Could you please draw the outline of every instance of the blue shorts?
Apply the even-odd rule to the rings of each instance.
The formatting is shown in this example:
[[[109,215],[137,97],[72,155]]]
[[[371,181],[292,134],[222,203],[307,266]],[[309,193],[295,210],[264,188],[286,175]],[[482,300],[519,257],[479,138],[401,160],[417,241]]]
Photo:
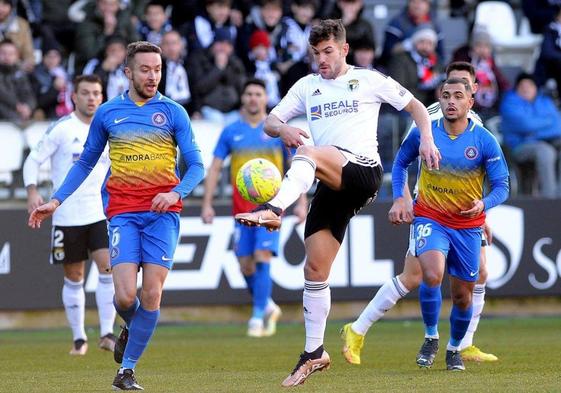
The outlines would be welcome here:
[[[234,252],[237,257],[252,256],[256,250],[270,250],[275,257],[278,253],[280,231],[269,232],[263,227],[248,227],[237,223],[235,224],[234,239]]]
[[[440,251],[445,255],[447,263],[447,272],[452,276],[462,280],[472,282],[477,280],[479,272],[479,267],[481,243],[481,228],[455,229],[444,226],[433,220],[423,217],[418,217],[414,219],[415,249],[416,255],[418,256],[427,251],[432,250]]]
[[[123,213],[112,217],[109,223],[110,254],[112,267],[120,263],[134,263],[138,264],[149,263],[160,265],[170,269],[173,264],[173,258],[178,241],[179,229],[179,214],[174,212],[161,213],[151,212],[137,212],[133,213]]]

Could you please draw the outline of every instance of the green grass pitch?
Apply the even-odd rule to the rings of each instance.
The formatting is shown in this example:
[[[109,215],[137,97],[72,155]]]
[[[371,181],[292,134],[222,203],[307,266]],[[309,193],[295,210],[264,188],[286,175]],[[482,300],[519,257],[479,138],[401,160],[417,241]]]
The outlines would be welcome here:
[[[422,326],[420,321],[383,321],[374,326],[367,337],[361,366],[352,366],[346,363],[340,354],[341,342],[337,332],[344,322],[330,322],[327,327],[325,347],[332,357],[332,366],[330,370],[312,375],[306,383],[291,390],[304,392],[561,392],[561,322],[559,318],[518,318],[514,319],[482,319],[475,344],[499,356],[499,362],[492,364],[466,363],[466,372],[448,372],[444,370],[445,343],[448,336],[448,322],[441,321],[441,347],[435,366],[429,370],[420,370],[415,364],[415,356],[422,341]],[[245,338],[245,326],[241,324],[223,325],[160,325],[137,368],[137,378],[148,392],[281,392],[280,382],[292,369],[303,346],[304,334],[303,324],[280,324],[278,334],[272,338],[255,339]],[[78,358],[69,356],[70,332],[62,329],[41,331],[12,331],[0,332],[0,392],[108,392],[117,369],[111,354],[96,349],[96,333],[90,332],[90,347],[87,356]]]

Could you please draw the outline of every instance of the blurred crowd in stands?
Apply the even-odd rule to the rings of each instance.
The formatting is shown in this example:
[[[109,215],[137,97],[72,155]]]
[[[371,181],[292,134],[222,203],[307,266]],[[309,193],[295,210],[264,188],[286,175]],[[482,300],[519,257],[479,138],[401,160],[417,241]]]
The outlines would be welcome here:
[[[518,30],[524,22],[528,24],[528,35],[537,39],[530,44],[535,51],[529,67],[509,67],[508,61],[500,65],[496,56],[499,40],[487,24],[479,24],[478,10],[485,2],[473,0],[284,0],[0,0],[0,119],[24,127],[34,121],[54,120],[73,111],[70,97],[72,77],[82,73],[99,75],[103,81],[105,101],[127,90],[128,81],[124,73],[126,46],[131,41],[146,40],[161,46],[164,59],[160,91],[184,106],[193,120],[204,119],[224,125],[237,119],[241,89],[247,77],[258,77],[266,82],[270,109],[275,106],[295,81],[316,69],[309,56],[307,40],[312,24],[320,18],[341,18],[347,29],[347,40],[350,44],[349,63],[383,72],[400,82],[427,106],[434,102],[448,61],[468,61],[475,66],[479,85],[474,109],[505,146],[510,163],[521,179],[532,177],[525,192],[550,198],[561,196],[560,168],[561,128],[559,101],[561,94],[561,0],[523,0],[502,2],[515,14]],[[381,119],[399,130],[387,144],[381,125],[381,151],[387,170],[408,121],[387,107]],[[444,31],[443,26],[450,20],[465,30]],[[383,7],[390,8],[400,2],[399,10],[385,19]],[[464,39],[454,49],[446,43]],[[377,29],[379,20],[385,20],[383,30]],[[492,15],[498,25],[501,15]]]

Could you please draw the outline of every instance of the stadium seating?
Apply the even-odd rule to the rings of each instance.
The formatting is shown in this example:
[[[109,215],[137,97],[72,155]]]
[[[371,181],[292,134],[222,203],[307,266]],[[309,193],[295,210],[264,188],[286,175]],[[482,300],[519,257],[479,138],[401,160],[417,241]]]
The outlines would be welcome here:
[[[485,126],[496,138],[501,145],[503,151],[509,167],[510,179],[510,195],[515,196],[523,194],[526,195],[535,195],[538,191],[537,177],[535,173],[535,169],[533,163],[516,163],[508,147],[503,144],[503,136],[500,130],[501,126],[501,116],[495,116],[485,121]]]
[[[50,124],[49,122],[35,122],[30,125],[23,130],[23,134],[26,146],[27,149],[32,150],[40,141],[48,128]],[[50,160],[47,160],[40,166],[38,178],[38,185],[44,184],[50,182]]]
[[[458,48],[467,43],[469,38],[468,33],[469,28],[467,20],[465,18],[455,17],[446,17],[439,19],[439,22],[442,34],[445,37],[444,42],[444,52],[446,57],[443,62],[448,63],[451,59],[451,54]]]
[[[510,4],[502,1],[486,1],[478,4],[475,12],[474,29],[481,27],[485,28],[491,36],[496,54],[496,58],[498,66],[519,66],[528,72],[532,72],[534,67],[535,61],[539,54],[540,44],[543,37],[530,33],[528,20],[523,17],[519,28],[514,11]]]
[[[21,131],[14,125],[8,122],[0,122],[0,136],[1,140],[0,147],[0,183],[5,185],[11,190],[14,179],[14,175],[13,173],[21,168],[23,160],[24,140]]]

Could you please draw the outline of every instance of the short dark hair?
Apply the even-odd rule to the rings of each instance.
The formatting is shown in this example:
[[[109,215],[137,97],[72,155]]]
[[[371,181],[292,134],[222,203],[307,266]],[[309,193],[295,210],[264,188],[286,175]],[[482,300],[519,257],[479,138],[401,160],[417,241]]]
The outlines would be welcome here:
[[[375,51],[375,44],[373,40],[369,38],[361,38],[358,40],[353,42],[353,46],[352,49],[353,51],[362,50],[371,50]]]
[[[440,88],[441,92],[445,85],[450,84],[460,84],[464,86],[466,91],[469,95],[471,97],[472,90],[470,84],[463,79],[459,78],[447,78],[442,84]]]
[[[83,82],[96,83],[97,83],[101,86],[103,86],[103,84],[99,76],[95,74],[91,74],[89,75],[77,75],[73,80],[73,89],[74,93],[77,93],[79,84]]]
[[[0,46],[5,45],[12,45],[17,47],[15,43],[12,39],[8,38],[3,38],[5,39],[0,40]],[[19,49],[18,50],[19,52]]]
[[[467,71],[470,75],[472,77],[472,81],[476,79],[476,75],[474,66],[471,63],[463,61],[457,61],[449,64],[446,69],[446,76],[448,77],[451,72],[454,71]]]
[[[269,5],[278,6],[276,7],[282,8],[282,0],[262,0],[260,3],[260,7],[265,7],[263,6]]]
[[[317,0],[292,0],[291,5],[295,5],[299,7],[311,6],[314,10],[317,10],[319,5]]]
[[[231,0],[205,0],[205,7],[209,6],[213,4],[217,4],[231,6]]]
[[[126,65],[128,66],[133,60],[135,55],[138,53],[158,53],[161,57],[161,48],[154,44],[147,41],[137,41],[129,44],[128,43],[127,50]]]
[[[533,83],[537,85],[535,77],[533,75],[526,72],[522,72],[518,74],[515,81],[515,89],[518,88],[520,83],[524,80],[529,80],[533,82]]]
[[[341,42],[346,42],[346,31],[341,19],[324,19],[326,20],[321,20],[318,24],[312,27],[309,38],[309,45],[315,46],[321,42],[326,41],[332,38],[336,41]]]
[[[165,7],[166,9],[164,2],[161,0],[149,0],[145,5],[143,11],[145,15],[149,7],[156,6],[161,7],[165,12]]]
[[[264,89],[266,90],[266,85],[264,81],[260,79],[256,78],[250,78],[244,83],[242,91],[242,94],[246,92],[244,91],[251,85],[256,85],[260,86]]]

